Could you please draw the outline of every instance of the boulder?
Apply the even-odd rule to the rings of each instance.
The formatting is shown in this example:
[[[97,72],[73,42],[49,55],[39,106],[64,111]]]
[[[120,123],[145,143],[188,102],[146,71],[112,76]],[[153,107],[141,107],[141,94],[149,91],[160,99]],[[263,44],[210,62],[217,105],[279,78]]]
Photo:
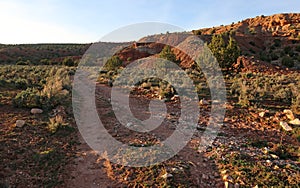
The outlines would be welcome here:
[[[38,108],[33,108],[32,110],[31,108],[31,113],[34,114],[39,114],[43,113],[43,110]]]
[[[300,121],[297,117],[296,119],[289,121],[289,124],[296,125],[296,126],[300,126]]]
[[[292,131],[293,130],[292,127],[289,126],[288,123],[282,121],[281,120],[280,125],[285,131]]]
[[[23,120],[17,120],[16,123],[16,127],[21,128],[25,125],[25,121]]]
[[[282,112],[287,116],[288,119],[293,120],[295,119],[293,112],[290,110],[286,109]]]

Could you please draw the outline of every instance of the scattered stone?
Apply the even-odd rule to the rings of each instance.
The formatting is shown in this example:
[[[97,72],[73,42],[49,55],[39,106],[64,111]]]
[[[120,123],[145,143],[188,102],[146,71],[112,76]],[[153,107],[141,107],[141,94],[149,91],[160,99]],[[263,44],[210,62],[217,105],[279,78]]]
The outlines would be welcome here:
[[[264,111],[262,112],[261,113],[260,111],[259,116],[263,118],[264,117],[266,112]]]
[[[286,109],[282,112],[287,116],[288,119],[293,120],[295,119],[293,112],[290,110]]]
[[[225,117],[224,120],[225,123],[230,121],[231,119],[227,117]]]
[[[290,121],[289,124],[296,125],[296,126],[300,126],[300,121],[297,117],[296,119]]]
[[[224,182],[225,188],[233,188],[233,184],[227,181]]]
[[[274,168],[274,170],[278,170],[279,168],[279,166],[275,165]]]
[[[131,123],[127,123],[126,127],[132,127],[134,125]]]
[[[168,179],[173,177],[173,175],[172,174],[166,173],[160,177],[163,177],[161,178]]]
[[[23,120],[17,120],[16,123],[16,127],[21,128],[25,125],[25,121]]]
[[[271,157],[275,159],[279,159],[279,157],[278,156],[274,154],[270,154]]]
[[[288,123],[282,121],[281,120],[280,125],[285,131],[292,131],[293,130],[292,127],[289,126]]]
[[[200,100],[199,104],[202,105],[208,105],[209,104],[208,100],[207,102],[204,98]]]
[[[270,153],[269,152],[269,149],[266,147],[263,148],[263,153],[266,154]]]
[[[224,181],[227,181],[232,182],[233,180],[233,178],[232,177],[228,175],[224,175],[223,178]]]
[[[32,114],[39,114],[43,113],[43,110],[38,108],[32,108],[31,111]]]
[[[179,96],[177,95],[175,95],[170,99],[173,100],[177,101],[179,98]]]

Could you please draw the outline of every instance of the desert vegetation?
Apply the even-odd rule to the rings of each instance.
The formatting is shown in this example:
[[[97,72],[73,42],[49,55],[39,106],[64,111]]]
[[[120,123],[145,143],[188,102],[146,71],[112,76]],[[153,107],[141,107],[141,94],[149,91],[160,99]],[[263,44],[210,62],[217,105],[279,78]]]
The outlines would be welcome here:
[[[175,47],[161,44],[148,43],[146,37],[121,50],[105,61],[104,67],[100,68],[91,63],[86,69],[98,70],[99,75],[95,75],[96,88],[95,99],[98,115],[110,135],[119,141],[138,148],[160,144],[174,132],[178,125],[182,106],[180,97],[172,81],[185,90],[188,84],[185,74],[192,80],[198,97],[199,117],[195,132],[188,144],[177,154],[165,162],[144,167],[130,167],[116,164],[89,148],[82,139],[76,125],[72,108],[72,89],[74,76],[81,57],[91,44],[39,44],[17,45],[0,45],[0,187],[65,187],[84,186],[86,182],[97,186],[128,187],[298,187],[300,179],[300,121],[300,79],[299,68],[300,64],[299,23],[299,14],[280,14],[271,16],[260,16],[225,26],[195,30],[191,33],[201,38],[217,60],[221,68],[226,87],[226,103],[220,104],[218,100],[212,98],[207,79],[195,62]],[[144,75],[149,67],[141,68],[131,74],[126,82],[135,86],[130,93],[131,110],[134,116],[142,120],[149,118],[149,105],[151,100],[160,100],[166,105],[167,111],[163,114],[153,114],[160,116],[165,116],[162,125],[149,133],[136,132],[128,128],[134,124],[122,125],[116,118],[110,101],[111,87],[128,65],[136,60],[149,57],[159,59],[158,64],[164,76],[170,78],[169,82],[160,78],[150,77],[135,83],[133,78],[138,75]],[[212,145],[203,151],[199,151],[200,138],[208,129],[212,104],[219,105],[226,109],[225,116],[217,136]],[[147,37],[158,39],[173,35],[169,33]],[[218,78],[214,76],[211,87],[216,87]],[[183,70],[175,70],[170,61]],[[169,40],[179,40],[173,37]]]

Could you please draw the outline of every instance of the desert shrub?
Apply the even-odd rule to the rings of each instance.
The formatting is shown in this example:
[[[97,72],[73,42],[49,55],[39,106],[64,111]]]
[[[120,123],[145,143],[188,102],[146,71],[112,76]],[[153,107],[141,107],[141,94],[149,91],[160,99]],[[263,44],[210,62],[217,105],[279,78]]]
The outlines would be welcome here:
[[[279,57],[276,53],[272,53],[270,54],[271,60],[278,60],[279,58]]]
[[[177,61],[176,55],[173,53],[170,46],[166,45],[161,52],[160,51],[159,57],[175,63],[178,64],[181,62]]]
[[[291,57],[287,56],[283,57],[281,62],[283,66],[289,67],[293,67],[294,65],[294,61]]]
[[[63,65],[68,66],[75,66],[74,60],[70,57],[68,57],[64,58],[64,60],[62,62]]]
[[[15,107],[28,107],[26,108],[40,107],[41,103],[41,98],[37,89],[33,88],[27,88],[26,90],[22,91],[16,95],[12,102]]]
[[[116,70],[122,66],[122,62],[120,58],[118,56],[114,56],[112,57],[108,60],[107,61],[104,67],[106,70]]]
[[[299,45],[295,47],[295,50],[298,52],[300,52],[300,45]]]
[[[18,89],[26,89],[29,85],[29,81],[25,79],[19,78],[15,80],[14,83],[15,87]]]
[[[50,132],[52,133],[56,133],[59,128],[67,125],[67,123],[66,123],[61,115],[58,115],[49,119],[49,122],[47,127]]]
[[[164,84],[160,83],[160,87],[159,94],[162,98],[166,98],[168,101],[173,95],[174,97],[175,92],[174,88],[169,84]]]
[[[68,69],[54,67],[50,69],[44,75],[48,76],[41,80],[37,79],[41,85],[41,87],[29,87],[25,90],[24,90],[17,94],[13,100],[14,107],[21,107],[30,108],[37,107],[42,108],[46,110],[50,109],[62,104],[66,105],[70,99],[71,82],[69,78],[69,73]],[[21,81],[25,81],[22,78]]]
[[[271,100],[284,102],[284,104],[290,106],[296,113],[299,109],[300,83],[300,78],[298,74],[284,75],[275,74],[273,75],[266,75],[259,73],[260,74],[245,73],[241,73],[237,75],[232,79],[232,85],[230,90],[232,95],[238,97],[238,103],[243,106],[260,105],[263,101],[267,100]]]
[[[260,55],[260,59],[263,61],[270,62],[271,60],[271,59],[267,53],[263,52],[261,52]]]
[[[16,62],[16,65],[29,65],[30,63],[30,61],[24,61],[20,60]]]
[[[53,69],[52,76],[50,76],[46,79],[46,83],[40,93],[40,95],[42,99],[42,103],[45,109],[46,108],[54,108],[54,107],[63,103],[66,103],[68,100],[71,88],[71,82],[69,77],[68,72],[63,69],[59,69],[57,70]]]
[[[292,99],[292,103],[291,108],[292,109],[294,113],[299,114],[300,114],[300,94],[297,95],[299,96],[297,96]]]
[[[47,59],[41,59],[39,63],[41,65],[50,65],[51,64],[51,60]]]
[[[285,46],[287,47],[284,47],[284,52],[285,54],[289,54],[292,50],[293,49],[289,46]]]
[[[193,34],[196,35],[201,35],[202,33],[202,31],[200,30],[192,30]]]
[[[280,47],[281,45],[281,40],[279,39],[274,39],[273,43],[274,41],[274,44],[275,47]]]
[[[230,36],[228,43],[227,45],[224,40],[222,35],[214,35],[212,38],[211,42],[208,46],[213,54],[216,58],[222,68],[227,68],[231,67],[232,64],[235,63],[241,52],[235,40]]]

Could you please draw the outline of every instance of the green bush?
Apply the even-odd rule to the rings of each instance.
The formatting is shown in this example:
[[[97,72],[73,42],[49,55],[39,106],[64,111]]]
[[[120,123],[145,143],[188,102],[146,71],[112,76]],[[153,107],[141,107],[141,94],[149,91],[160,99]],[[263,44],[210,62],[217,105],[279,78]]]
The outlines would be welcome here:
[[[283,66],[289,67],[290,68],[294,66],[294,61],[291,57],[287,56],[283,57],[281,62]]]
[[[274,44],[275,47],[280,47],[281,45],[281,40],[279,39],[274,39],[273,43],[274,41]]]
[[[160,51],[159,57],[175,63],[178,64],[181,62],[177,61],[176,56],[172,51],[170,46],[166,45],[161,52]]]
[[[295,50],[298,52],[300,52],[300,45],[299,45],[295,47]],[[300,35],[299,34],[299,36],[300,36]]]
[[[285,46],[287,47],[284,47],[284,52],[285,54],[289,54],[292,50],[293,49],[289,46]]]
[[[108,60],[107,61],[104,67],[106,70],[116,70],[121,67],[123,63],[122,63],[121,59],[117,56],[114,56],[112,57]]]
[[[193,34],[196,35],[201,35],[202,33],[202,31],[200,30],[192,30]]]
[[[40,107],[41,105],[41,98],[37,89],[33,88],[27,88],[26,90],[22,91],[16,95],[12,102],[15,107],[24,107],[29,108]]]
[[[74,60],[70,57],[68,57],[64,58],[64,60],[62,62],[63,65],[68,66],[75,66]]]
[[[222,68],[227,68],[231,67],[232,64],[235,63],[241,52],[235,40],[230,36],[228,44],[226,44],[224,40],[222,35],[214,35],[212,38],[211,42],[208,46],[213,54],[216,58]]]
[[[278,74],[270,75],[266,75],[261,73],[257,74],[253,74],[251,73],[239,73],[232,79],[231,94],[239,99],[238,103],[243,106],[247,106],[256,105],[260,106],[266,100],[268,100],[284,102],[284,105],[289,106],[295,113],[300,112],[299,106],[300,102],[300,78],[298,74],[282,75]],[[248,75],[251,74],[251,76]]]
[[[27,79],[17,78],[19,79],[15,80],[14,84],[17,89],[27,89],[28,85],[29,85],[29,81]]]
[[[71,82],[69,76],[69,70],[64,68],[52,67],[54,68],[49,69],[42,75],[43,69],[36,70],[40,76],[40,78],[35,82],[38,82],[42,85],[39,87],[29,87],[25,90],[24,90],[17,94],[13,100],[13,105],[16,107],[20,107],[31,108],[35,107],[42,108],[46,110],[50,109],[62,104],[66,105],[70,100]],[[19,78],[18,81],[20,87],[25,85],[23,85],[24,79]],[[45,76],[45,78],[41,79],[41,75]]]

